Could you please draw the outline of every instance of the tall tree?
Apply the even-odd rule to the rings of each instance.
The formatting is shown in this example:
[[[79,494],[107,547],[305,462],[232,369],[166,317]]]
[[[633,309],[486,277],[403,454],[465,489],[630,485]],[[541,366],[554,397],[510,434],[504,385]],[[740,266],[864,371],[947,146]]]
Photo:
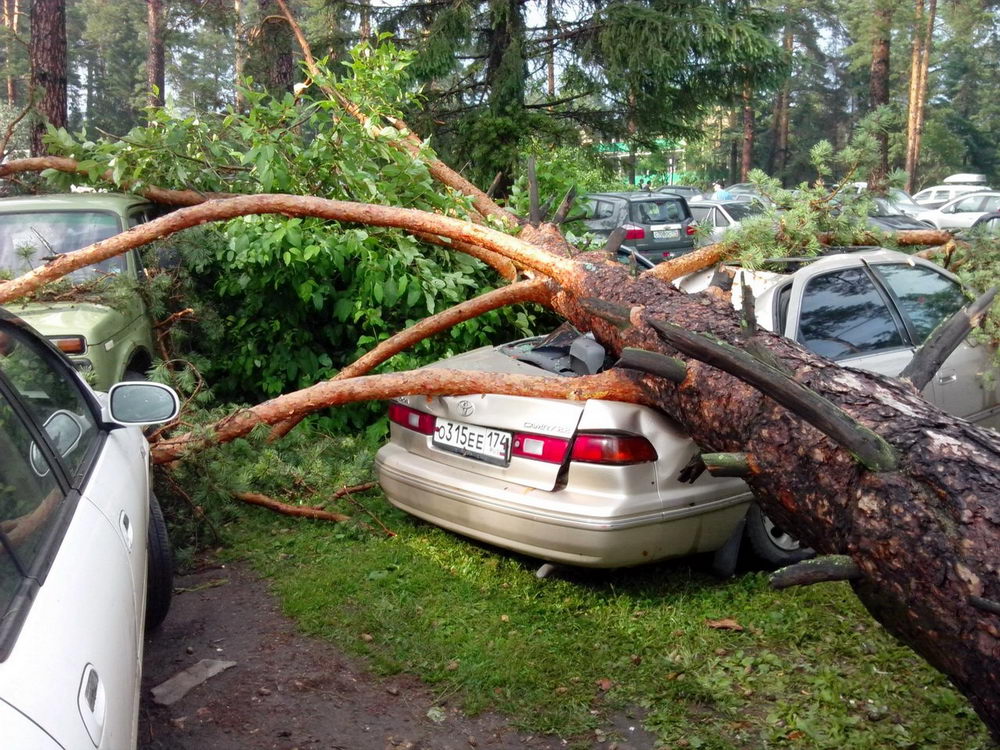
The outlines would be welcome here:
[[[156,107],[162,107],[165,102],[165,42],[164,38],[165,22],[163,0],[146,0],[147,8],[147,61],[146,66],[148,101],[149,106]]]
[[[788,159],[788,144],[791,86],[792,76],[788,75],[785,79],[778,90],[773,113],[772,136],[772,145],[768,167],[769,173],[785,182],[785,172]],[[790,22],[786,22],[782,36],[782,48],[787,59],[791,60],[794,49],[794,35]]]
[[[247,33],[246,59],[243,70],[244,74],[252,78],[256,86],[275,96],[291,91],[294,80],[295,69],[292,51],[293,41],[291,30],[282,16],[275,0],[258,0],[255,17]]]
[[[872,13],[874,27],[870,71],[870,106],[872,110],[888,105],[890,100],[890,53],[891,45],[893,9],[891,1],[882,0],[875,5]],[[889,170],[889,134],[884,130],[880,130],[877,136],[879,144],[879,159],[868,175],[869,188],[878,193],[886,187],[885,183]]]
[[[67,65],[66,12],[64,0],[33,0],[30,17],[31,28],[30,47],[30,85],[38,118],[32,127],[31,150],[32,155],[42,155],[46,152],[42,139],[47,122],[56,127],[65,127],[67,123]]]
[[[2,24],[5,31],[4,36],[4,67],[6,72],[5,79],[7,103],[13,107],[17,102],[17,80],[15,76],[15,67],[14,63],[16,42],[18,37],[20,13],[21,15],[20,0],[2,0]]]
[[[740,169],[740,181],[746,182],[752,167],[754,140],[754,113],[752,97],[752,90],[748,82],[744,88],[742,99],[743,103],[742,112],[742,145]]]
[[[912,193],[919,183],[918,177],[921,143],[924,127],[929,68],[936,17],[937,0],[928,0],[926,10],[924,0],[915,0],[908,108],[907,143],[905,168],[907,175],[906,190]]]

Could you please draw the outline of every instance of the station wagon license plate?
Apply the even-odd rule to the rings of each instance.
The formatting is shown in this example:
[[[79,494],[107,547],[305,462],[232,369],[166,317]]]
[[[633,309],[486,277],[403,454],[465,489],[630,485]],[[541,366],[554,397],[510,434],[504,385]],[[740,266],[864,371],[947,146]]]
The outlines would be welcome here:
[[[437,418],[432,442],[436,447],[490,463],[500,465],[507,465],[510,459],[511,433],[504,431]]]
[[[652,233],[654,239],[675,239],[679,237],[679,230],[673,229],[668,230],[654,230]]]

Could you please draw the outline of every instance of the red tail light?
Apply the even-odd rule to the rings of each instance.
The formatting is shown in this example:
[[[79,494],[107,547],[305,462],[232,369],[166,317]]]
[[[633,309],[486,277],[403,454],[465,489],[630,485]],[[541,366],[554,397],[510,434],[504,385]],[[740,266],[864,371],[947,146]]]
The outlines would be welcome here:
[[[569,440],[547,436],[534,434],[516,433],[513,437],[511,455],[551,463],[562,463],[568,451],[569,445]]]
[[[429,435],[433,434],[435,430],[435,417],[431,415],[411,408],[395,402],[389,404],[389,417],[390,421],[422,434]]]
[[[625,240],[640,240],[645,238],[645,231],[640,227],[634,225],[626,224],[622,226],[626,231],[625,236]]]
[[[689,223],[686,227],[685,231],[688,236],[694,235],[696,232],[696,228],[694,223]]]
[[[647,439],[641,436],[622,435],[579,434],[574,441],[570,460],[589,463],[623,465],[655,461],[658,457],[654,447]]]

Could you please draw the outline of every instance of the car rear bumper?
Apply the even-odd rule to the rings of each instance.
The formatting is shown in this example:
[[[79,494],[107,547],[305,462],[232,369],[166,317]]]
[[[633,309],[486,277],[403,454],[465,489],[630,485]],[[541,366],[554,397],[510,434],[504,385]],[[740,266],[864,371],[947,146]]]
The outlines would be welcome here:
[[[669,511],[645,509],[633,514],[621,505],[621,498],[602,500],[602,496],[566,489],[547,491],[515,485],[507,481],[467,473],[410,452],[403,447],[389,442],[376,454],[376,469],[380,484],[393,505],[413,515],[457,533],[530,556],[576,566],[609,568],[631,566],[720,548],[746,510],[748,499],[745,495]],[[580,513],[567,512],[566,507],[581,509]]]

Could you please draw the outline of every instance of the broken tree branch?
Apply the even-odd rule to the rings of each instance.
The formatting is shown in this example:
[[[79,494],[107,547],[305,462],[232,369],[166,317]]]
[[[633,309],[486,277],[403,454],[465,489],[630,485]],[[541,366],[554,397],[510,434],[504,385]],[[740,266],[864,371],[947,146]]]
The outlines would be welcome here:
[[[385,400],[400,396],[414,394],[433,396],[493,393],[573,400],[600,399],[644,403],[643,391],[631,376],[619,370],[610,370],[600,374],[569,379],[440,369],[428,369],[323,382],[236,412],[214,424],[206,432],[188,433],[163,439],[152,448],[153,463],[161,464],[177,460],[187,451],[218,443],[224,443],[245,435],[258,425],[271,425],[308,414],[318,409],[365,400]]]
[[[313,216],[333,220],[396,228],[440,236],[486,248],[520,265],[555,278],[576,272],[577,268],[571,260],[545,251],[530,243],[484,226],[423,211],[286,194],[265,194],[214,200],[179,210],[79,250],[61,255],[46,264],[15,279],[0,283],[0,304],[16,299],[79,268],[101,261],[188,227],[249,214],[278,213],[295,217]]]
[[[309,507],[298,506],[282,502],[263,494],[248,492],[233,493],[236,498],[246,503],[260,506],[285,515],[335,522],[342,522],[350,520],[350,516],[342,514]]]
[[[862,572],[858,565],[848,555],[827,555],[800,562],[774,572],[769,579],[770,585],[775,589],[783,589],[795,586],[811,585],[816,583],[825,582],[857,580],[862,576]]]
[[[776,401],[819,430],[851,453],[870,471],[893,471],[898,463],[898,458],[892,447],[878,435],[858,422],[828,400],[783,373],[736,348],[690,332],[660,320],[647,321],[666,342],[683,353],[734,375]]]
[[[922,391],[952,352],[961,344],[972,329],[980,325],[998,293],[998,287],[993,287],[968,305],[957,311],[949,318],[934,329],[898,377],[909,381],[917,391]]]

